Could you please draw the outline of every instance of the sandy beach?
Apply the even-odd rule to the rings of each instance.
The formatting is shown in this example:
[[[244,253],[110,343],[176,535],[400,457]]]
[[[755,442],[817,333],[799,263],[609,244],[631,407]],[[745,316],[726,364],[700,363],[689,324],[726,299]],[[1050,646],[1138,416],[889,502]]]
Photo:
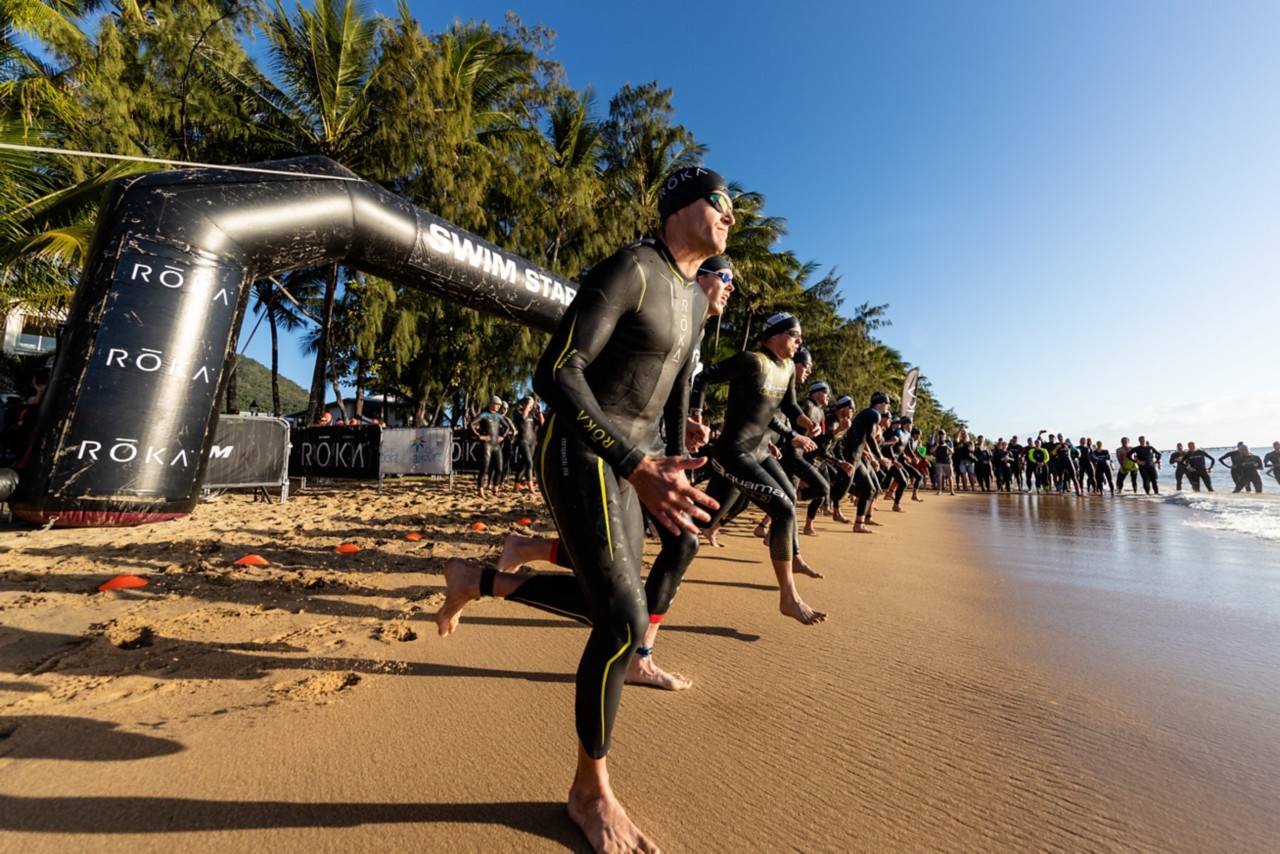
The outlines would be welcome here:
[[[350,484],[297,492],[282,506],[225,494],[183,520],[133,529],[0,530],[0,851],[123,850],[586,850],[563,808],[573,760],[572,678],[585,636],[579,625],[517,604],[487,599],[467,607],[456,635],[441,640],[431,619],[441,598],[443,561],[454,555],[493,560],[508,532],[550,532],[538,499],[510,494],[489,502],[439,486]],[[1066,625],[1091,597],[993,566],[989,498],[931,496],[902,515],[884,512],[877,536],[855,536],[823,517],[802,551],[828,577],[800,582],[805,599],[832,615],[824,625],[806,628],[781,616],[764,549],[743,521],[725,531],[720,549],[703,546],[658,640],[656,660],[697,683],[680,695],[629,686],[624,695],[610,763],[617,793],[641,827],[669,851],[1089,850],[1266,851],[1280,838],[1275,688],[1217,697],[1161,667],[1142,668],[1159,657],[1122,654],[1124,616],[1090,615],[1088,644],[1071,645]],[[1045,544],[1006,525],[996,563],[1014,567]],[[97,585],[123,572],[146,577],[144,588],[96,593]],[[268,567],[232,566],[247,553],[265,557]]]

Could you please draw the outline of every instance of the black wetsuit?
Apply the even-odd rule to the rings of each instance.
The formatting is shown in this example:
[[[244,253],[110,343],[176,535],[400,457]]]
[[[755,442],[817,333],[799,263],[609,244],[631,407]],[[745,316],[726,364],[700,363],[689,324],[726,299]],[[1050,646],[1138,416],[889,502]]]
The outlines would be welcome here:
[[[846,460],[853,464],[852,489],[857,501],[856,512],[857,517],[866,517],[870,510],[872,500],[879,494],[879,466],[865,458],[868,454],[877,461],[882,458],[879,446],[874,437],[874,429],[880,422],[881,414],[871,406],[856,414],[844,439],[844,455]]]
[[[1008,450],[1010,458],[1011,473],[1013,482],[1019,490],[1024,489],[1024,474],[1026,466],[1026,457],[1025,455],[1026,447],[1016,442],[1011,442],[1008,446]]]
[[[1198,448],[1184,454],[1182,460],[1187,469],[1187,474],[1193,491],[1200,491],[1202,483],[1208,492],[1213,492],[1210,472],[1214,464],[1214,458],[1204,450]]]
[[[1130,451],[1130,456],[1138,465],[1138,471],[1142,478],[1144,493],[1149,494],[1154,493],[1159,494],[1157,466],[1161,460],[1161,453],[1152,446],[1148,444],[1135,447]]]
[[[1236,449],[1218,458],[1219,462],[1226,464],[1230,469],[1235,485],[1233,492],[1237,493],[1249,490],[1261,493],[1263,489],[1260,473],[1263,466],[1263,460],[1253,453],[1245,454]]]
[[[767,435],[772,428],[783,443],[790,443],[798,434],[778,413],[794,419],[803,414],[795,397],[793,360],[778,357],[768,350],[742,352],[704,370],[694,379],[692,395],[695,406],[701,406],[708,385],[729,382],[729,390],[723,428],[710,458],[714,473],[705,491],[722,506],[707,523],[698,523],[705,528],[720,522],[740,493],[767,513],[771,518],[770,555],[772,560],[791,561],[799,550],[795,505],[796,495],[790,479],[768,449]]]
[[[665,535],[661,558],[670,560],[670,566],[653,565],[649,585],[640,585],[644,517],[636,492],[626,480],[644,457],[665,452],[658,426],[663,418],[669,426],[665,451],[669,454],[683,454],[692,356],[700,337],[708,301],[694,280],[685,277],[662,242],[645,241],[626,247],[593,268],[556,328],[534,374],[534,389],[552,411],[542,430],[536,456],[539,486],[561,536],[560,562],[572,565],[576,579],[563,575],[534,576],[507,598],[588,622],[592,629],[577,672],[576,729],[585,751],[594,758],[606,756],[627,668],[650,620],[654,597],[645,597],[649,587],[674,595],[679,577],[698,546],[695,534]],[[669,537],[688,548],[666,548]],[[587,615],[580,614],[585,591]]]
[[[517,409],[512,419],[515,429],[516,453],[517,459],[514,469],[516,482],[530,482],[533,478],[533,469],[534,455],[537,442],[537,435],[540,424],[536,411],[532,411],[527,415]]]
[[[1041,490],[1050,488],[1049,463],[1050,458],[1049,451],[1042,446],[1038,447],[1033,445],[1027,449],[1027,483],[1029,489]]]
[[[1191,474],[1185,462],[1187,452],[1176,450],[1170,453],[1168,461],[1175,467],[1175,487],[1176,491],[1181,491],[1184,478]]]
[[[803,486],[798,492],[798,498],[809,502],[806,517],[807,521],[814,521],[822,504],[829,499],[832,489],[830,467],[823,450],[828,443],[827,426],[822,407],[811,399],[805,399],[799,404],[802,411],[813,423],[819,425],[819,431],[813,438],[820,449],[802,454],[789,443],[784,443],[781,449],[783,456],[782,462],[784,470],[798,478]]]
[[[1272,450],[1263,457],[1263,461],[1264,465],[1270,468],[1270,473],[1277,482],[1280,483],[1280,451],[1276,450]]]
[[[992,452],[981,446],[977,446],[973,451],[975,462],[975,476],[982,491],[987,492],[992,490]]]
[[[992,463],[997,491],[1003,491],[1007,492],[1011,490],[1012,476],[1012,468],[1010,460],[1010,451],[1007,446],[1003,448],[997,446],[991,452]]]
[[[503,443],[510,431],[510,423],[501,413],[486,410],[471,421],[470,428],[481,438],[482,459],[477,481],[478,486],[481,490],[489,483],[495,480],[503,465]]]
[[[1097,492],[1102,492],[1104,481],[1113,497],[1116,491],[1112,473],[1112,464],[1110,452],[1104,449],[1098,449],[1090,452],[1094,472]]]

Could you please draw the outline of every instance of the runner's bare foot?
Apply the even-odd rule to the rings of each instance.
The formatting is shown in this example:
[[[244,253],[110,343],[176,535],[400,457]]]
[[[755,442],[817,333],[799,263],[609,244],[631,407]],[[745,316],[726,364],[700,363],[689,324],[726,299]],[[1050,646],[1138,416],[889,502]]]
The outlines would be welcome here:
[[[708,543],[714,547],[723,548],[723,544],[718,541],[718,533],[721,526],[717,524],[702,531],[708,542]]]
[[[446,598],[435,616],[439,635],[448,637],[457,627],[461,611],[466,604],[480,598],[479,585],[481,569],[460,558],[451,558],[445,565],[444,572],[446,583]]]
[[[838,523],[845,524],[849,523],[851,521],[846,517],[844,516],[842,512],[836,511],[833,515],[833,520]]]
[[[639,654],[633,656],[625,678],[625,683],[651,686],[666,690],[676,691],[688,689],[694,684],[692,680],[680,674],[670,673],[657,666],[654,662],[652,656],[643,659]]]
[[[810,577],[819,579],[825,577],[822,573],[812,568],[797,555],[793,560],[792,567],[793,572]]]
[[[891,509],[895,512],[905,512],[900,505],[894,504]]]
[[[913,501],[922,502],[925,500],[914,495],[911,499]]]
[[[865,520],[865,525],[869,526],[873,526],[878,527],[883,525],[876,521],[870,519]]]
[[[757,525],[754,530],[754,535],[760,538],[766,538],[769,531],[769,526],[762,522]]]
[[[798,596],[792,600],[783,594],[780,604],[780,612],[785,616],[791,617],[805,625],[812,625],[824,622],[827,616],[825,612],[816,611],[801,600]]]
[[[648,854],[658,854],[659,850],[631,821],[620,803],[609,789],[602,794],[581,793],[575,788],[570,791],[567,807],[568,815],[579,827],[595,851],[601,854],[619,852],[644,852]]]
[[[807,521],[803,529],[803,534],[810,536],[818,536],[818,534],[814,528],[812,521]]]
[[[524,554],[535,539],[518,534],[512,533],[506,537],[502,553],[495,566],[499,572],[514,572],[521,568],[529,558]]]
[[[862,534],[874,534],[875,532],[866,527],[866,524],[855,522],[852,529],[853,533]]]

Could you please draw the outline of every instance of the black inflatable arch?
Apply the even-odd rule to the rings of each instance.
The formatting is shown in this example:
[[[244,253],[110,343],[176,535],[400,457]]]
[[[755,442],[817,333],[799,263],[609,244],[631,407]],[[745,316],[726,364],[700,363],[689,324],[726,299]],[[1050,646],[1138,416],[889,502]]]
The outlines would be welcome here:
[[[97,228],[36,426],[36,438],[11,505],[21,519],[64,526],[129,525],[170,519],[190,513],[197,500],[212,441],[226,360],[255,280],[296,269],[338,261],[405,286],[422,288],[464,305],[549,332],[576,293],[576,286],[455,226],[358,177],[328,158],[309,157],[254,165],[264,173],[217,168],[155,173],[120,180],[107,191],[100,209]]]

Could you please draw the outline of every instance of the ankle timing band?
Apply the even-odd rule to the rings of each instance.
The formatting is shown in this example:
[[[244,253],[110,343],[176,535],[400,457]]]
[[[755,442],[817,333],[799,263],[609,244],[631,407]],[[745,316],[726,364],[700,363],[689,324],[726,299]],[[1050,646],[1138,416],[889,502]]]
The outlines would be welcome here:
[[[637,648],[637,654],[643,659],[647,659],[651,657],[652,651],[652,647],[646,646],[641,646]]]
[[[482,570],[479,583],[479,589],[481,597],[493,597],[493,592],[494,582],[498,570],[488,567]]]

